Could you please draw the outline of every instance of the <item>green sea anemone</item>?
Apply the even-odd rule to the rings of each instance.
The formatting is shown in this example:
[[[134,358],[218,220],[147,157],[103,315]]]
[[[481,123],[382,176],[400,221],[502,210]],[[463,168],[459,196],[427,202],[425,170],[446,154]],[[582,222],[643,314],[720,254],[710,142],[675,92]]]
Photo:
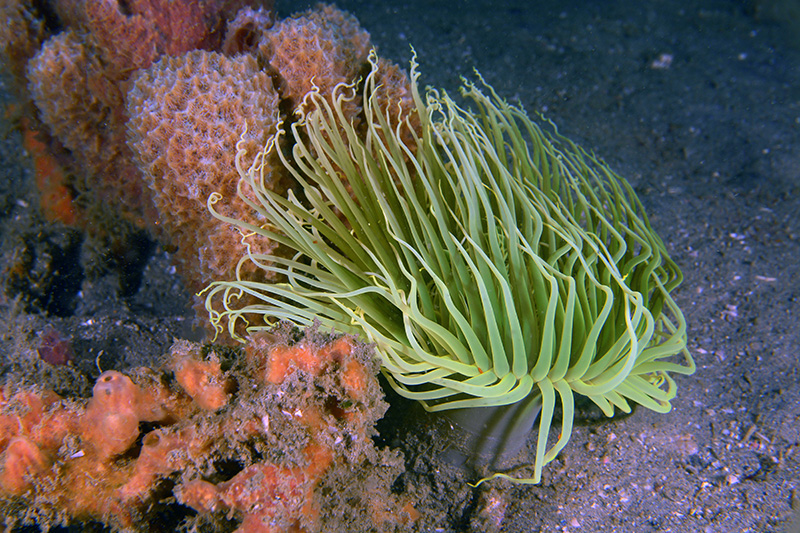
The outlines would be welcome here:
[[[537,450],[532,477],[516,481],[539,483],[543,466],[553,460],[571,437],[575,393],[588,397],[609,417],[616,408],[630,412],[629,400],[659,412],[668,412],[677,387],[668,373],[690,374],[696,368],[686,348],[686,322],[670,293],[683,277],[652,228],[631,186],[600,161],[559,135],[551,124],[541,129],[522,109],[504,102],[485,82],[482,89],[465,80],[462,92],[466,105],[460,105],[445,92],[430,89],[420,96],[416,60],[411,61],[412,110],[379,106],[378,62],[374,52],[363,90],[364,114],[358,127],[345,118],[342,105],[355,94],[354,86],[338,86],[331,103],[315,91],[306,96],[306,114],[291,127],[295,142],[290,157],[277,150],[283,130],[273,138],[249,169],[239,165],[240,193],[265,222],[260,227],[216,215],[238,226],[248,240],[264,236],[295,252],[287,257],[251,253],[242,259],[283,277],[284,283],[259,283],[241,279],[214,283],[205,292],[212,323],[220,332],[226,323],[234,337],[243,323],[248,331],[268,328],[281,319],[351,334],[373,343],[387,381],[400,395],[419,401],[429,411],[498,406],[527,402],[539,416]],[[268,156],[275,152],[302,188],[302,197],[278,195],[265,186]],[[556,404],[561,408],[560,436],[548,442]],[[416,128],[407,117],[415,115],[420,119]],[[212,194],[210,208],[221,198]]]

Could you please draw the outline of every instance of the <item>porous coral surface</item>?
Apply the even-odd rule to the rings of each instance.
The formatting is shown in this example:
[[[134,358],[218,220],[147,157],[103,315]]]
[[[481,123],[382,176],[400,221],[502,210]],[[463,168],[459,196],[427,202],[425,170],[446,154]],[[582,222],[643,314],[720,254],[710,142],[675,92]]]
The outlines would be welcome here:
[[[224,40],[221,47],[222,52],[226,55],[231,56],[242,53],[251,53],[256,51],[265,31],[272,27],[274,22],[272,13],[262,8],[256,9],[245,7],[240,10],[232,20],[228,23]]]
[[[68,29],[47,40],[28,64],[27,71],[31,96],[39,112],[38,116],[57,140],[73,154],[77,168],[91,176],[107,176],[108,180],[92,183],[91,177],[85,186],[95,186],[95,194],[107,198],[115,197],[125,188],[124,184],[134,184],[137,177],[129,162],[130,154],[124,141],[124,93],[117,80],[110,78],[107,68],[98,56],[92,42],[76,31]],[[140,201],[129,194],[128,202],[132,205]]]
[[[8,0],[0,3],[0,20],[5,21],[0,27],[0,57],[4,58],[4,63],[12,77],[14,88],[17,92],[24,93],[25,79],[25,70],[27,62],[36,52],[47,34],[44,21],[38,14],[36,7],[25,2]]]
[[[162,56],[177,56],[196,49],[217,49],[221,46],[226,23],[243,6],[255,6],[269,13],[272,3],[268,0],[213,0],[201,2],[188,1],[136,0],[130,2],[58,0],[42,6],[34,2],[16,0],[7,9],[20,46],[8,60],[11,71],[25,73],[29,91],[54,151],[66,146],[68,163],[75,175],[68,184],[82,213],[73,220],[89,233],[103,238],[122,239],[117,233],[118,218],[140,229],[158,218],[127,144],[125,96],[136,73],[150,66]],[[45,43],[37,50],[39,43],[48,37]]]
[[[354,17],[330,5],[322,4],[316,8],[283,20],[266,32],[259,48],[260,55],[277,71],[282,95],[289,100],[293,109],[303,110],[303,97],[315,88],[329,98],[336,84],[353,82],[366,59],[370,46],[369,34],[362,28]],[[347,110],[352,117],[359,112],[358,101],[352,101]]]
[[[326,3],[277,22],[269,1],[223,0],[202,2],[147,0],[116,2],[57,0],[44,13],[26,0],[17,0],[7,9],[17,29],[26,35],[23,50],[7,60],[11,71],[22,70],[35,111],[22,125],[36,158],[41,208],[46,218],[77,226],[89,236],[88,250],[115,250],[111,253],[100,253],[86,272],[91,276],[113,268],[127,279],[126,262],[116,257],[135,254],[145,231],[174,252],[180,273],[191,291],[197,292],[212,281],[231,278],[262,279],[255,269],[236,271],[238,261],[247,252],[240,233],[207,214],[208,196],[218,192],[223,198],[215,207],[224,216],[247,219],[244,201],[237,196],[238,175],[235,165],[237,147],[247,151],[239,164],[246,168],[276,130],[278,120],[293,121],[302,117],[304,97],[316,89],[330,100],[337,84],[357,84],[372,42],[353,16]],[[387,61],[382,90],[391,125],[409,96],[407,78]],[[273,152],[264,177],[274,190],[283,191],[291,184]],[[341,108],[357,124],[361,115],[361,91],[355,87],[342,93],[348,95]],[[274,242],[248,242],[251,253],[262,254],[277,253]],[[279,148],[290,152],[293,139],[285,135]]]
[[[260,70],[255,59],[248,54],[230,58],[214,52],[194,51],[182,56],[164,58],[140,74],[128,96],[129,129],[131,142],[159,216],[157,230],[163,239],[177,247],[177,255],[184,275],[193,289],[198,290],[213,279],[234,277],[238,259],[247,252],[241,235],[230,226],[213,217],[207,209],[208,198],[213,193],[220,193],[224,199],[216,206],[222,215],[237,217],[248,212],[244,200],[237,195],[238,174],[235,161],[237,146],[247,152],[239,164],[247,168],[270,136],[275,134],[279,120],[278,97],[269,76]],[[278,171],[267,177],[273,189],[282,191],[286,182]],[[251,251],[263,254],[274,250],[274,243],[262,242]]]
[[[120,72],[146,68],[162,55],[178,55],[194,49],[216,49],[220,45],[226,20],[232,18],[240,8],[247,6],[262,7],[268,11],[272,9],[272,0],[205,0],[200,2],[192,0],[130,0],[126,1],[106,0],[57,0],[53,7],[63,23],[79,28],[91,35],[104,59],[112,71]]]

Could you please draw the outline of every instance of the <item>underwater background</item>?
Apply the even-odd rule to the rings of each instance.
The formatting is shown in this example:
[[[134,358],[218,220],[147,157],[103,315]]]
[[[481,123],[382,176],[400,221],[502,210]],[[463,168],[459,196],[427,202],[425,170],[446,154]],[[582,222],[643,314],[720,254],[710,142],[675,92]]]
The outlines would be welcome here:
[[[354,15],[382,57],[407,67],[413,45],[421,73],[420,83],[456,93],[463,77],[475,80],[474,69],[504,98],[556,123],[559,132],[597,155],[634,186],[655,230],[684,274],[684,283],[672,294],[689,322],[688,346],[698,367],[694,376],[677,376],[678,393],[670,413],[662,415],[641,408],[608,420],[593,405],[578,405],[572,438],[535,487],[495,480],[473,489],[474,477],[442,458],[439,429],[422,419],[422,412],[393,394],[373,442],[395,452],[385,493],[413,506],[413,523],[391,526],[426,531],[658,532],[779,532],[800,530],[800,376],[800,50],[800,4],[789,1],[662,1],[624,2],[339,1],[335,6]],[[0,126],[0,286],[0,368],[5,384],[44,383],[58,391],[77,391],[88,399],[100,371],[160,366],[174,339],[203,340],[191,296],[172,264],[172,250],[146,235],[133,234],[126,250],[92,250],[79,231],[41,216],[31,153],[23,148],[15,99],[7,77],[1,99],[7,110]],[[176,524],[182,512],[168,507],[151,509],[150,524]],[[275,1],[279,20],[315,6],[313,2]],[[508,468],[532,464],[536,444],[533,436]],[[52,530],[103,530],[96,521]],[[320,531],[348,529],[345,520],[318,524]],[[69,371],[59,369],[59,357],[69,359]],[[37,531],[18,522],[11,531]],[[352,523],[352,531],[369,530],[368,525]],[[19,512],[19,502],[4,507]]]

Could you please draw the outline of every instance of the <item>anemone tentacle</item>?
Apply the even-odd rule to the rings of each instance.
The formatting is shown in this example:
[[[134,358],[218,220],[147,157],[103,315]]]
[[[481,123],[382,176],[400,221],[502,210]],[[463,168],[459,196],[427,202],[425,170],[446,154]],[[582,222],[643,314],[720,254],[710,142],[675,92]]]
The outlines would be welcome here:
[[[260,227],[232,220],[249,239],[260,236],[275,240],[295,253],[290,257],[251,254],[243,259],[284,277],[284,283],[258,283],[241,279],[217,282],[206,288],[207,304],[213,326],[236,336],[240,320],[251,333],[283,320],[354,334],[373,344],[389,383],[400,394],[419,401],[430,411],[506,405],[532,398],[540,409],[534,475],[513,481],[539,483],[542,469],[569,441],[574,413],[574,394],[586,395],[610,417],[616,409],[630,411],[629,400],[659,412],[669,411],[676,387],[668,373],[690,374],[696,368],[686,348],[686,320],[670,294],[683,278],[629,184],[594,156],[559,135],[552,123],[542,128],[521,109],[504,101],[480,78],[483,87],[465,81],[462,92],[466,104],[459,104],[444,91],[430,90],[420,95],[416,60],[411,61],[412,109],[380,109],[377,59],[374,52],[369,56],[373,68],[364,83],[364,129],[346,121],[341,105],[354,94],[355,85],[338,86],[331,102],[315,91],[306,95],[304,115],[291,126],[294,143],[290,157],[277,148],[286,132],[279,131],[249,169],[239,166],[241,194],[266,222]],[[281,196],[263,186],[273,151],[303,188],[303,198]],[[560,437],[549,445],[550,429],[557,404],[562,412]],[[237,306],[245,293],[259,303]],[[213,211],[219,195],[208,199]]]

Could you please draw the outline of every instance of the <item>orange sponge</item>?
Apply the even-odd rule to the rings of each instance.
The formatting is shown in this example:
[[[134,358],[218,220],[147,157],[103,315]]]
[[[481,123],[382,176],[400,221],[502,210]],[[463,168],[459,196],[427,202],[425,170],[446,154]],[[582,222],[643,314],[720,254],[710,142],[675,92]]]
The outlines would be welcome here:
[[[188,342],[179,342],[173,348],[173,358],[171,365],[177,382],[202,409],[210,411],[215,411],[227,404],[230,393],[233,387],[229,380],[224,377],[219,360],[215,356],[203,361],[198,350],[192,349]]]
[[[46,470],[49,466],[48,460],[38,446],[29,439],[24,437],[15,437],[7,446],[0,471],[0,488],[13,495],[22,495],[30,486],[30,478]]]
[[[108,458],[121,453],[128,449],[139,436],[139,423],[144,421],[153,422],[166,417],[167,413],[151,394],[134,384],[129,377],[115,371],[107,371],[99,377],[93,389],[93,396],[87,407],[81,426],[82,433],[87,442],[92,444],[101,458]]]
[[[360,515],[378,507],[387,510],[389,517],[401,517],[408,502],[389,493],[392,477],[384,475],[395,454],[375,448],[372,438],[375,424],[386,408],[376,376],[377,366],[367,350],[349,338],[333,339],[315,332],[289,345],[286,333],[259,336],[248,346],[244,357],[231,358],[212,353],[204,358],[201,347],[184,341],[176,343],[168,355],[173,373],[140,368],[128,375],[107,370],[97,379],[91,400],[63,399],[51,392],[25,389],[13,393],[0,388],[0,523],[8,527],[18,519],[36,519],[42,525],[97,519],[119,531],[153,531],[148,509],[174,505],[175,500],[198,511],[197,519],[187,518],[186,527],[217,524],[230,530],[232,516],[238,519],[240,532],[322,531],[322,511],[329,521],[335,513],[332,508],[342,496],[330,498],[331,490],[355,496],[347,498],[347,508]],[[375,473],[365,476],[378,485],[361,482],[364,467]],[[348,530],[344,524],[327,529]]]

